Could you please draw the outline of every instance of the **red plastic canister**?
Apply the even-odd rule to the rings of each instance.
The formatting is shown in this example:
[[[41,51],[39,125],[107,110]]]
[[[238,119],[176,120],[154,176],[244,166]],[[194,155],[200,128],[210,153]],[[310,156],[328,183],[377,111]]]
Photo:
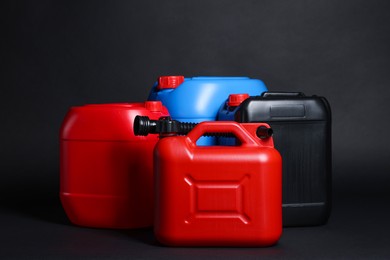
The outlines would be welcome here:
[[[240,124],[233,122],[203,122],[198,125],[186,136],[167,137],[160,140],[154,150],[155,194],[155,235],[161,243],[174,246],[270,246],[276,243],[281,236],[282,228],[282,194],[281,157],[278,151],[274,149],[272,137],[265,139],[258,138],[256,132],[261,126],[270,127],[264,123],[254,123]],[[203,134],[212,132],[225,133],[233,133],[241,142],[241,146],[197,146],[196,142]]]
[[[153,135],[145,136],[134,136],[133,129],[133,122],[136,115],[145,115],[155,119],[169,115],[167,109],[158,101],[148,101],[144,103],[125,103],[88,105],[71,108],[65,118],[60,133],[60,199],[67,215],[72,223],[83,226],[105,228],[135,228],[153,225],[153,149],[158,140],[157,136]]]

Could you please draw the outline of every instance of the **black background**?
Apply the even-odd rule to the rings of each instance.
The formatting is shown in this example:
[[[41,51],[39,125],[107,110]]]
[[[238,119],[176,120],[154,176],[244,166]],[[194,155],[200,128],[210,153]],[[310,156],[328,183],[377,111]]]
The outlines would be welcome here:
[[[174,257],[253,258],[389,258],[390,204],[389,102],[390,94],[390,1],[232,1],[176,1],[17,1],[1,2],[1,29],[1,107],[0,240],[0,257],[13,258],[47,257],[52,258],[170,258]],[[301,91],[309,95],[315,94],[327,97],[332,107],[333,117],[333,210],[328,225],[318,227],[285,229],[279,244],[270,248],[166,248],[156,243],[150,229],[124,231],[91,229],[72,226],[68,221],[58,199],[59,174],[58,135],[60,125],[69,106],[94,103],[143,101],[158,75],[177,75],[189,76],[206,75],[235,76],[248,76],[262,79],[270,90]]]

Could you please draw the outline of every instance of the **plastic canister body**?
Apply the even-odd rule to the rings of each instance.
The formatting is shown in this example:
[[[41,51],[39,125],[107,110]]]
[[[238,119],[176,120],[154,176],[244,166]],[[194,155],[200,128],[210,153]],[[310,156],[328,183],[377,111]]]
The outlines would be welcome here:
[[[234,122],[206,122],[198,124],[187,136],[166,137],[160,140],[155,149],[155,163],[154,167],[155,177],[155,235],[161,243],[173,246],[270,246],[276,243],[280,237],[282,231],[281,156],[273,147],[272,137],[262,141],[256,137],[256,129],[260,126],[270,127],[266,124],[238,124]],[[235,134],[241,140],[241,145],[232,147],[226,146],[198,146],[195,141],[205,132],[223,132]]]
[[[160,100],[168,109],[172,118],[179,121],[197,123],[205,121],[215,121],[217,116],[218,111],[221,105],[229,94],[240,93],[247,93],[250,95],[259,95],[268,89],[260,79],[252,79],[248,77],[193,77],[191,78],[185,78],[181,81],[174,80],[171,89],[165,80],[163,87],[159,87],[161,80],[154,85],[149,95],[148,100]],[[198,142],[199,145],[210,145],[215,144],[215,138],[211,137],[202,137]],[[177,76],[164,76],[167,77],[179,77]]]
[[[158,140],[158,136],[133,136],[133,122],[136,115],[146,115],[155,119],[169,115],[167,110],[159,101],[149,101],[144,103],[125,103],[88,105],[71,108],[65,118],[61,128],[60,139],[60,199],[67,215],[71,222],[81,226],[105,228],[135,228],[151,226],[153,221],[153,149]]]
[[[217,120],[234,120],[240,123],[266,122],[273,128],[275,146],[283,157],[283,226],[309,226],[325,224],[330,216],[331,205],[332,154],[331,149],[331,110],[328,102],[324,97],[314,96],[306,96],[300,92],[266,92],[261,96],[253,96],[248,98],[237,107],[231,106],[226,103],[220,110]],[[231,145],[235,143],[235,138],[219,137],[218,144],[224,145]]]

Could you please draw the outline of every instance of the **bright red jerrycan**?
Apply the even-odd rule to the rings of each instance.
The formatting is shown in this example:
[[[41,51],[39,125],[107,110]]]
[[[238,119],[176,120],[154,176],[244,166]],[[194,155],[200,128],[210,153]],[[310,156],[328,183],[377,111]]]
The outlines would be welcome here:
[[[282,228],[282,196],[281,157],[278,151],[274,149],[272,137],[264,139],[259,139],[259,129],[270,128],[266,123],[254,123],[240,124],[233,122],[203,122],[198,125],[186,136],[167,137],[160,140],[154,150],[155,194],[155,235],[161,243],[174,246],[270,246],[276,243],[281,236]],[[242,143],[238,146],[196,146],[196,140],[206,133],[233,133]]]
[[[137,228],[153,225],[153,149],[158,140],[157,136],[152,135],[146,136],[133,136],[133,125],[134,117],[140,114],[156,119],[168,115],[167,109],[163,107],[161,102],[149,101],[144,103],[128,103],[88,105],[71,108],[65,118],[60,132],[60,196],[62,204],[68,217],[72,223],[83,226],[105,228]]]

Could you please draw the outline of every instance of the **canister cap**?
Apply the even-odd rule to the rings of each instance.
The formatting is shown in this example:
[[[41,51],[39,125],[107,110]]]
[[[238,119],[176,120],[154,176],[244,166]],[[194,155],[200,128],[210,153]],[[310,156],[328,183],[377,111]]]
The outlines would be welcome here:
[[[184,82],[184,76],[161,76],[158,78],[158,82],[157,89],[173,89],[177,87]]]
[[[233,94],[229,95],[229,99],[227,103],[228,106],[239,106],[243,101],[249,97],[249,94],[245,93],[241,94]]]
[[[148,101],[144,102],[144,104],[145,108],[152,112],[161,112],[163,110],[163,106],[161,101]]]

